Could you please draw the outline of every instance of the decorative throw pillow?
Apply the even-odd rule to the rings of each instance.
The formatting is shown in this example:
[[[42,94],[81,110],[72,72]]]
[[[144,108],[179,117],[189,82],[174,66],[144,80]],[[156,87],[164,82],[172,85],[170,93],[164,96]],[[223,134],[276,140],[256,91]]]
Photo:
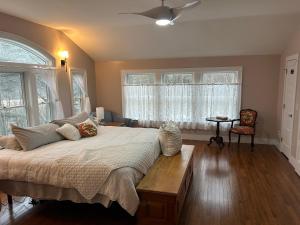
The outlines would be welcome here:
[[[167,122],[160,127],[159,132],[159,138],[162,151],[165,156],[172,156],[178,153],[181,149],[182,145],[181,132],[177,125],[175,123],[171,122]]]
[[[79,132],[77,128],[74,126],[70,124],[64,124],[63,126],[56,129],[56,133],[57,132],[66,138],[66,139],[74,141],[79,140],[81,137]]]
[[[95,127],[96,129],[97,127],[97,126],[94,121],[89,118],[83,122],[76,124],[77,127],[79,127],[79,125],[84,124],[89,124]]]
[[[14,135],[11,135],[7,136],[0,136],[0,149],[5,149],[3,148],[7,149],[18,150],[22,150],[22,148]]]
[[[92,137],[97,135],[97,127],[95,125],[88,123],[82,123],[78,125],[79,132],[82,137]]]
[[[71,124],[75,126],[76,124],[81,123],[88,119],[89,117],[87,112],[83,112],[81,113],[71,117],[59,120],[55,120],[50,123],[52,123],[56,124],[60,126],[63,126],[65,124]]]
[[[13,133],[20,144],[25,151],[32,150],[41,146],[44,145],[63,140],[63,139],[56,131],[56,129],[60,127],[59,126],[55,124],[46,124],[28,128],[23,128],[16,126],[12,124],[11,127]]]

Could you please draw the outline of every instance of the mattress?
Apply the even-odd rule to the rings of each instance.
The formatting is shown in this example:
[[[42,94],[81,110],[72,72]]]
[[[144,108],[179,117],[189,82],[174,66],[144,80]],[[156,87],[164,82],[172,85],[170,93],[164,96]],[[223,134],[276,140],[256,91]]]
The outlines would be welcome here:
[[[98,189],[97,195],[90,199],[87,199],[77,190],[71,187],[60,185],[54,185],[46,183],[29,182],[25,177],[16,177],[19,179],[8,179],[0,174],[0,190],[12,195],[27,196],[39,199],[70,200],[79,203],[100,203],[108,207],[111,201],[117,201],[129,214],[134,215],[138,207],[139,201],[135,188],[144,175],[141,171],[131,167],[123,167],[112,171],[104,183]],[[6,149],[0,151],[0,170],[4,171],[7,170],[12,161],[16,165],[24,163],[24,159],[27,154],[44,156],[44,153],[50,160],[58,160],[54,157],[61,151],[64,151],[64,154],[80,149],[92,149],[109,147],[113,152],[114,146],[121,146],[131,144],[139,145],[151,141],[153,148],[149,149],[156,159],[160,153],[160,148],[158,138],[158,133],[156,129],[135,128],[115,127],[98,127],[98,136],[90,138],[85,138],[78,141],[68,141],[66,140],[40,147],[30,152],[19,152]],[[30,160],[25,161],[30,166]]]

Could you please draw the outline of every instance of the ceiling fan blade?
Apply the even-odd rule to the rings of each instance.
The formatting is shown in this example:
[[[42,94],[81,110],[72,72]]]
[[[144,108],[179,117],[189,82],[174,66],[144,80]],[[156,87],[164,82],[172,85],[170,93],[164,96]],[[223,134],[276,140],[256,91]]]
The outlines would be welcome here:
[[[203,2],[200,0],[196,0],[198,1],[195,1],[187,3],[184,5],[180,7],[173,8],[174,13],[179,14],[182,10],[191,9],[201,4]]]
[[[125,13],[118,13],[121,14],[127,14],[138,15],[154,19],[158,19],[161,14],[162,11],[162,7],[160,6],[161,7],[157,7],[143,12],[139,12]]]

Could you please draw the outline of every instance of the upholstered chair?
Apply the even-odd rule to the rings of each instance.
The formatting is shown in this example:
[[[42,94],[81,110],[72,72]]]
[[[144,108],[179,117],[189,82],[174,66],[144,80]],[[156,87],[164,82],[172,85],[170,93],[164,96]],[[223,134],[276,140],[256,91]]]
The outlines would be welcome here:
[[[238,135],[238,145],[240,142],[240,136],[243,135],[251,136],[251,147],[255,147],[254,146],[255,128],[257,116],[257,112],[251,109],[242,109],[240,112],[240,119],[233,120],[229,132],[229,146],[231,142],[231,134],[233,133]],[[237,122],[235,121],[239,121],[239,125],[238,126],[234,126],[234,122]]]

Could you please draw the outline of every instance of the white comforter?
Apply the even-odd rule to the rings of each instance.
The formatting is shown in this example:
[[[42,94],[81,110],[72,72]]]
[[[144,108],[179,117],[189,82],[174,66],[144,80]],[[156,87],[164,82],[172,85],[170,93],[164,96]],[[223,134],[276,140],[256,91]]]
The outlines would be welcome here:
[[[0,180],[8,180],[21,181],[39,184],[45,184],[65,188],[74,188],[88,201],[94,198],[96,194],[103,194],[113,201],[117,200],[130,214],[134,214],[138,204],[136,192],[134,186],[137,183],[136,178],[141,179],[141,173],[145,175],[160,153],[157,129],[153,129],[114,127],[98,127],[98,136],[90,138],[85,138],[78,141],[63,141],[47,145],[28,152],[21,152],[10,150],[0,150]],[[121,168],[132,168],[127,171],[138,171],[126,176],[125,180],[120,180],[123,184],[116,182],[112,172]],[[126,195],[133,197],[136,199],[128,199]],[[121,186],[127,183],[128,187]]]

